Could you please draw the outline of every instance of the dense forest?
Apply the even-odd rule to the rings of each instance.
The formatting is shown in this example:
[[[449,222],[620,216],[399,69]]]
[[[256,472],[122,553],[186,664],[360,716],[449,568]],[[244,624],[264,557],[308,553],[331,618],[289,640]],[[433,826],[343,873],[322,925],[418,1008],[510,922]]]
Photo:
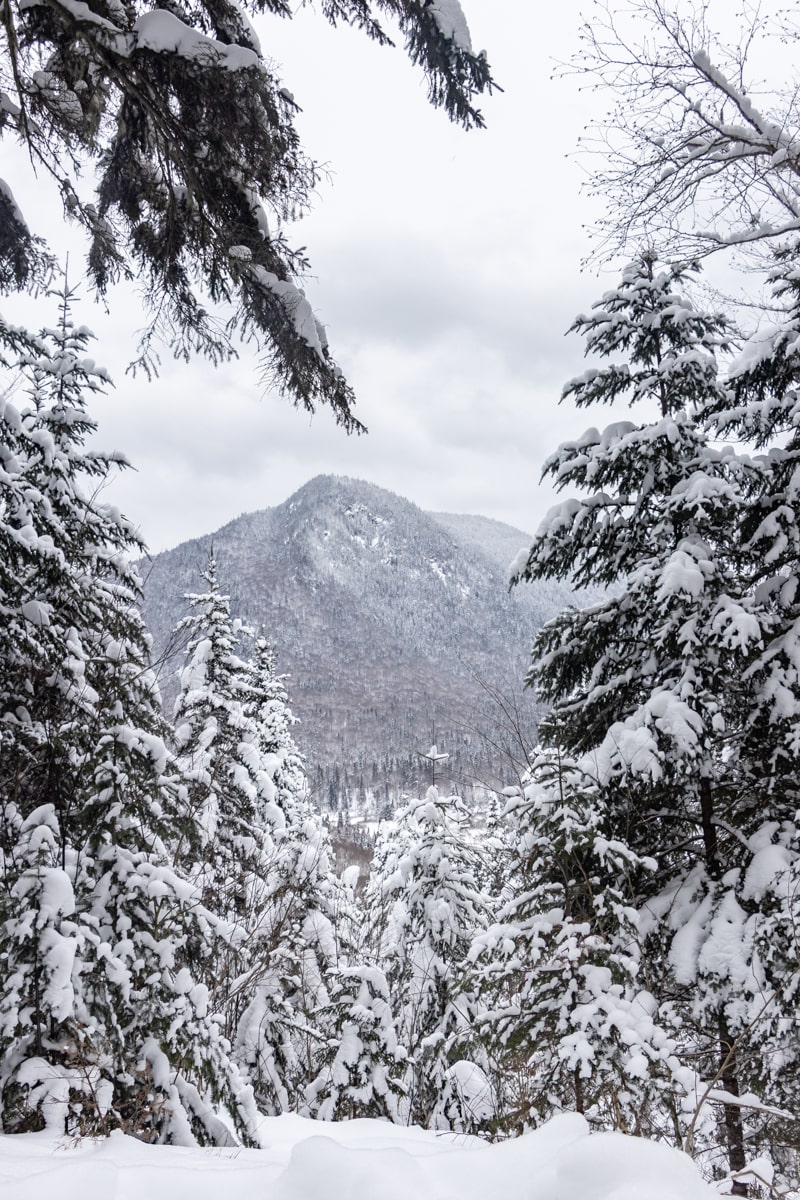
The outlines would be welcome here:
[[[658,0],[640,2],[648,38],[634,45],[605,7],[586,30],[581,66],[619,98],[595,184],[610,200],[604,243],[619,260],[614,281],[572,326],[588,361],[562,391],[596,423],[552,451],[543,472],[564,493],[515,565],[515,584],[553,580],[586,591],[536,632],[526,681],[545,712],[514,780],[494,790],[479,831],[457,791],[431,784],[382,811],[368,871],[336,870],[331,835],[311,801],[315,767],[299,753],[285,676],[269,629],[251,629],[221,584],[213,546],[175,629],[183,650],[173,705],[162,705],[135,565],[144,550],[131,523],[102,499],[103,484],[122,458],[95,449],[93,403],[107,385],[66,282],[47,297],[57,317],[37,332],[0,322],[0,357],[10,380],[0,400],[0,1117],[5,1134],[54,1129],[74,1137],[123,1130],[149,1142],[255,1145],[259,1115],[292,1112],[327,1120],[369,1117],[502,1140],[564,1112],[579,1112],[595,1130],[618,1130],[679,1146],[734,1195],[786,1195],[798,1189],[800,834],[800,683],[797,484],[800,327],[798,116],[793,87],[752,98],[747,57],[767,34],[796,46],[796,28],[754,15],[731,51],[708,30],[705,10],[678,15]],[[89,267],[99,290],[136,264],[158,314],[144,340],[167,327],[180,355],[201,348],[219,362],[236,327],[255,333],[291,400],[310,408],[324,402],[353,431],[352,396],[293,277],[299,256],[270,231],[259,195],[273,212],[304,204],[314,181],[291,125],[292,102],[265,65],[249,22],[230,0],[177,12],[63,2],[6,5],[3,122],[59,180],[66,208],[90,236]],[[474,100],[492,85],[486,56],[472,54],[455,0],[342,0],[321,10],[385,38],[375,13],[393,12],[438,104],[468,127],[481,122]],[[56,266],[4,186],[0,190],[0,280],[6,291],[52,284]],[[701,287],[718,257],[746,247],[762,296],[737,310]],[[81,153],[99,165],[97,206],[79,199],[70,173]],[[232,326],[218,330],[197,299],[197,277],[214,300],[233,303]]]

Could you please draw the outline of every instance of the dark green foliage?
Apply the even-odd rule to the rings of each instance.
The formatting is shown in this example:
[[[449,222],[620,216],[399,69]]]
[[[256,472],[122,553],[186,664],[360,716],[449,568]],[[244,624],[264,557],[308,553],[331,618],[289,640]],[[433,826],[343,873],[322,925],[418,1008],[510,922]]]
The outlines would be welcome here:
[[[308,268],[304,253],[289,247],[279,227],[306,209],[318,177],[316,167],[303,153],[292,121],[297,107],[262,53],[245,13],[234,0],[171,3],[152,10],[145,3],[99,0],[90,6],[74,2],[24,4],[11,0],[3,9],[0,61],[0,131],[17,135],[36,169],[54,177],[68,217],[82,224],[89,241],[89,277],[102,295],[120,277],[138,280],[151,316],[140,349],[140,362],[149,372],[158,361],[150,342],[156,335],[181,358],[200,350],[216,362],[234,353],[233,333],[254,337],[263,353],[265,372],[296,403],[312,411],[319,402],[331,405],[337,420],[350,431],[363,429],[352,412],[353,394],[328,352],[324,334],[294,280]],[[483,123],[472,98],[492,85],[488,65],[441,31],[431,6],[418,0],[330,0],[322,6],[325,17],[359,25],[380,41],[389,41],[373,14],[374,7],[399,21],[410,57],[427,73],[431,101],[467,127]],[[0,187],[0,290],[37,286],[48,270],[48,257],[5,186]],[[255,0],[250,10],[287,18],[292,10],[281,0]],[[203,298],[233,304],[233,315],[225,328],[207,309]],[[97,188],[89,197],[79,176],[87,159],[97,166]]]

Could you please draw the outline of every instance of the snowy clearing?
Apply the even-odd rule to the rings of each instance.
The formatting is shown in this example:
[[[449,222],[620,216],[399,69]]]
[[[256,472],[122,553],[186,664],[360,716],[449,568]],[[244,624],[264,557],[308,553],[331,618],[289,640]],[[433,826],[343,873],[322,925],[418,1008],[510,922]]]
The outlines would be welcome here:
[[[495,1145],[455,1134],[441,1135],[366,1119],[334,1124],[287,1116],[263,1120],[263,1150],[205,1149],[148,1145],[119,1133],[100,1141],[69,1142],[46,1133],[0,1137],[0,1192],[5,1200],[97,1200],[140,1200],[257,1200],[482,1200],[710,1200],[720,1193],[703,1182],[693,1163],[685,1156],[666,1147],[618,1134],[590,1134],[580,1115],[559,1116],[533,1134]]]

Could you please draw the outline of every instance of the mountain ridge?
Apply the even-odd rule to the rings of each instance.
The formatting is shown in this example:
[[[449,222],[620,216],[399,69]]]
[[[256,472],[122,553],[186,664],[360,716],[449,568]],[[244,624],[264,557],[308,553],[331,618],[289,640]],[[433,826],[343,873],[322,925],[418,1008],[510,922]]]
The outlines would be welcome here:
[[[512,769],[501,750],[490,750],[481,724],[499,716],[486,710],[492,690],[520,692],[534,631],[570,599],[570,591],[561,584],[528,585],[508,591],[508,566],[530,535],[487,517],[427,513],[411,501],[366,481],[324,474],[306,482],[280,505],[239,516],[214,532],[155,555],[146,570],[144,612],[154,638],[156,655],[166,659],[162,685],[169,697],[175,656],[170,654],[170,633],[185,610],[184,593],[202,590],[201,574],[213,544],[220,586],[230,594],[233,613],[262,631],[275,643],[279,669],[286,672],[292,706],[299,719],[297,734],[319,802],[333,803],[336,793],[356,788],[386,796],[416,785],[422,769],[415,752],[430,741],[432,724],[450,757],[451,781],[462,789],[478,777],[502,786]],[[532,698],[525,700],[533,742],[535,715]]]

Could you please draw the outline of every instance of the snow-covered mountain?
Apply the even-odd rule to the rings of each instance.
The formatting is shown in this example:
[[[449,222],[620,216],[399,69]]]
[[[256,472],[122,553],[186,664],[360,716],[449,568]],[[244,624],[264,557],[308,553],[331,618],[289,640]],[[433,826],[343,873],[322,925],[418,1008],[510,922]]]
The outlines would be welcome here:
[[[296,733],[321,803],[345,785],[388,797],[390,789],[413,787],[424,765],[415,752],[429,747],[434,723],[438,745],[450,753],[450,777],[496,781],[512,777],[502,749],[488,744],[504,740],[498,710],[488,693],[498,690],[505,698],[519,697],[533,631],[571,598],[564,586],[546,584],[508,589],[508,566],[530,535],[483,517],[425,513],[409,501],[368,483],[343,477],[322,476],[313,479],[278,507],[244,515],[208,536],[187,542],[143,564],[146,586],[145,612],[159,655],[166,655],[161,682],[167,695],[177,659],[169,656],[171,631],[185,611],[183,593],[203,590],[200,576],[213,543],[221,586],[230,593],[233,612],[264,632],[276,644],[279,666],[288,673],[292,706],[301,723]],[[525,721],[532,739],[533,704],[527,697]]]

